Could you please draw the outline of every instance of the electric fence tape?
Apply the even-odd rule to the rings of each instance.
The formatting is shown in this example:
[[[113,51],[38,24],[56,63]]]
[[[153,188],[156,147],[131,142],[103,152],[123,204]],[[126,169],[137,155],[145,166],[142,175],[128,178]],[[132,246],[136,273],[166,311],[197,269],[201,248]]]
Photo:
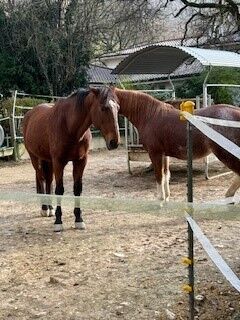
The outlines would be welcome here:
[[[234,143],[204,123],[198,120],[188,112],[182,111],[182,115],[193,125],[198,129],[205,135],[223,148],[233,155],[239,159],[240,159],[240,148]]]
[[[227,127],[240,128],[240,121],[236,121],[226,120],[219,119],[206,117],[195,115],[194,114],[194,118],[203,122],[215,125],[223,126]]]
[[[211,243],[208,238],[204,235],[202,231],[195,221],[193,220],[189,214],[186,214],[186,218],[192,229],[194,234],[195,235],[210,258],[220,271],[231,284],[239,293],[240,291],[240,280],[228,265],[215,248]]]

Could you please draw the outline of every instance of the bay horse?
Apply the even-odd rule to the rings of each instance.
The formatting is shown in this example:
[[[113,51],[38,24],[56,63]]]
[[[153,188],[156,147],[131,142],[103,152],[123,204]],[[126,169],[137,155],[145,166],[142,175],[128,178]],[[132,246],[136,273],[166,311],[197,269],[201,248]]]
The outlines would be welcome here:
[[[124,90],[115,88],[115,92],[119,100],[120,109],[119,113],[126,117],[137,129],[139,133],[139,137],[144,148],[148,153],[152,162],[153,167],[157,183],[157,188],[161,201],[169,201],[170,194],[169,183],[170,178],[169,161],[169,156],[184,160],[187,159],[187,150],[186,146],[187,138],[187,130],[186,121],[180,121],[180,111],[175,108],[171,105],[158,100],[143,92]],[[232,197],[240,186],[240,161],[232,155],[208,138],[196,128],[193,126],[193,159],[197,159],[205,157],[211,153],[214,153],[218,159],[237,175],[227,191],[225,197]],[[233,106],[220,104],[196,110],[194,114],[207,117],[229,120],[240,121],[240,110]],[[214,129],[236,144],[240,146],[240,129],[219,126],[215,126]]]
[[[105,139],[108,150],[117,148],[120,140],[118,121],[118,112],[119,108],[118,99],[111,87],[107,87],[101,88],[81,89],[73,93],[68,97],[59,99],[53,106],[46,104],[42,104],[35,107],[26,113],[23,122],[23,129],[25,145],[36,173],[36,183],[37,193],[41,193],[52,194],[52,186],[53,176],[54,174],[56,184],[55,195],[63,195],[64,191],[63,178],[64,168],[69,161],[72,161],[73,167],[73,181],[74,179],[73,191],[75,196],[80,196],[82,191],[82,177],[84,169],[86,165],[91,137],[90,127],[92,124],[99,129]],[[76,229],[85,229],[85,224],[82,218],[82,213],[80,207],[80,200],[76,197],[74,212]],[[61,203],[58,202],[55,213],[56,218],[54,225],[54,231],[62,231],[62,214]],[[53,208],[43,203],[41,212],[43,216],[51,216]]]

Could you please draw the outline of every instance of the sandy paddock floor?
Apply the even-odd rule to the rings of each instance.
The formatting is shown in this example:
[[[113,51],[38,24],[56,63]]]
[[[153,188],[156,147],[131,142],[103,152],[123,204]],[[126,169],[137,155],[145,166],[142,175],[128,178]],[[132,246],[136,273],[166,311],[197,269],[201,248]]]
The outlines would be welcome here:
[[[187,227],[183,215],[159,210],[158,214],[141,211],[135,212],[120,210],[97,210],[90,207],[84,210],[84,219],[88,227],[84,232],[73,229],[74,222],[72,208],[67,205],[63,210],[64,232],[57,234],[53,232],[53,218],[41,218],[37,204],[8,201],[1,201],[0,214],[0,256],[0,294],[1,298],[0,319],[70,319],[90,319],[188,319],[188,295],[181,290],[182,285],[187,283],[187,270],[180,262],[181,258],[187,255]],[[129,175],[127,171],[125,149],[120,149],[109,153],[108,151],[92,152],[84,175],[84,196],[99,196],[107,198],[109,202],[119,197],[135,199],[136,203],[155,199],[155,182],[153,173],[142,173],[147,164],[133,163],[133,175]],[[202,295],[202,300],[196,302],[196,319],[210,319],[235,320],[240,319],[240,302],[239,295],[214,267],[198,243],[196,241],[196,295]],[[239,219],[227,219],[227,213],[206,218],[199,216],[198,221],[203,230],[236,273],[240,276],[240,256]],[[17,163],[0,161],[1,191],[22,191],[30,193],[35,192],[34,172],[28,159]],[[210,200],[222,198],[232,179],[231,175],[217,179],[205,181],[202,170],[203,166],[200,162],[195,166],[194,177],[194,198],[198,200]],[[185,164],[174,161],[172,168],[171,189],[173,201],[186,201],[186,173]],[[71,164],[65,170],[65,186],[66,194],[71,194],[72,186]]]

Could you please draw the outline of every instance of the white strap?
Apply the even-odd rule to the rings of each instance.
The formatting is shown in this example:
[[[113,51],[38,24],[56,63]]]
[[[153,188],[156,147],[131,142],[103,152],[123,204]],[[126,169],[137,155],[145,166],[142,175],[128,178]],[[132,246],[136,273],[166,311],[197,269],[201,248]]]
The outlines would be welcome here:
[[[198,120],[193,116],[189,113],[184,111],[182,113],[185,118],[198,129],[205,135],[213,141],[215,142],[230,153],[239,159],[240,159],[240,148],[234,143],[204,123]]]
[[[240,280],[228,265],[215,248],[211,243],[208,238],[204,235],[202,231],[195,221],[193,220],[189,214],[186,214],[186,218],[191,227],[192,230],[194,234],[197,238],[206,252],[213,262],[225,277],[238,292],[240,292]]]

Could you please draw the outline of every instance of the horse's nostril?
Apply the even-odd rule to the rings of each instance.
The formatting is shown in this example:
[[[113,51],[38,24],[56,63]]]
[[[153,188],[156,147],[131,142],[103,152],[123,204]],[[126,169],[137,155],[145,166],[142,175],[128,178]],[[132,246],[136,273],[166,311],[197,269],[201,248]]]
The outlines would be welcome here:
[[[111,149],[116,149],[118,146],[118,142],[115,140],[111,140],[109,143],[110,150]]]

